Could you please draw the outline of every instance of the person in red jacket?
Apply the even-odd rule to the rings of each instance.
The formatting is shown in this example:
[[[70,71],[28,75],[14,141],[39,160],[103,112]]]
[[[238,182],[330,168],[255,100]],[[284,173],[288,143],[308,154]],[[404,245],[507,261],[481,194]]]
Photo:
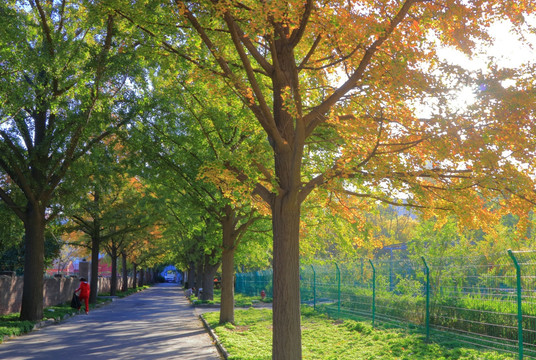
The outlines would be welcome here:
[[[79,288],[75,290],[75,293],[80,292],[79,296],[81,301],[84,300],[85,304],[86,315],[89,311],[89,304],[90,286],[85,278],[81,277],[83,278],[80,278],[80,283]],[[77,309],[80,311],[81,306]]]

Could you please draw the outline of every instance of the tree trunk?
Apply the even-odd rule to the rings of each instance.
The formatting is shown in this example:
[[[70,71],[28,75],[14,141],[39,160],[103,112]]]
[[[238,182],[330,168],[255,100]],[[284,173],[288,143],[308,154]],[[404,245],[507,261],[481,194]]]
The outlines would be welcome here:
[[[91,272],[90,289],[90,293],[89,302],[92,304],[96,304],[97,300],[98,288],[98,273],[99,257],[101,236],[100,229],[100,222],[99,215],[94,215],[93,222],[93,232],[91,236],[92,243],[91,248]],[[95,214],[99,213],[98,209],[100,204],[100,193],[97,189],[94,192],[94,197],[93,201],[97,210]]]
[[[280,189],[270,200],[272,215],[273,243],[273,339],[272,359],[277,360],[297,360],[302,358],[301,343],[299,273],[299,233],[302,181],[301,177],[303,153],[306,134],[305,125],[302,120],[291,113],[285,103],[285,92],[289,90],[295,97],[296,104],[301,104],[299,97],[299,83],[293,47],[284,35],[274,41],[275,51],[278,55],[277,68],[272,78],[273,86],[273,116],[279,133],[284,141],[272,142],[272,146],[274,150],[274,166],[276,178]],[[298,117],[301,113],[301,108],[295,108]]]
[[[190,263],[188,270],[187,283],[185,281],[185,287],[186,289],[190,289],[195,286],[196,273],[195,272],[195,265],[194,263]]]
[[[214,279],[216,272],[219,267],[220,263],[214,264],[215,265],[210,264],[210,260],[213,257],[209,255],[205,255],[205,262],[203,274],[203,291],[201,295],[200,300],[214,300]]]
[[[199,259],[196,265],[196,271],[195,290],[195,294],[198,298],[199,294],[199,289],[203,287],[203,276],[204,266],[202,258],[200,261]]]
[[[90,289],[90,293],[89,302],[92,304],[96,304],[97,297],[98,291],[98,273],[99,257],[100,237],[100,233],[97,229],[92,237],[91,256],[91,270]],[[97,222],[97,226],[99,221],[94,221]]]
[[[134,263],[133,266],[133,289],[136,289],[137,287],[137,264]]]
[[[140,275],[138,281],[138,286],[141,287],[144,285],[145,281],[145,270],[146,269],[142,268],[140,270]]]
[[[222,268],[221,287],[221,291],[220,324],[226,323],[227,322],[234,323],[234,257],[235,253],[234,249],[223,250],[222,257]]]
[[[274,240],[273,251],[273,350],[272,359],[277,360],[290,360],[301,359],[301,330],[300,326],[301,316],[300,312],[299,247],[299,223],[300,213],[299,206],[291,206],[281,201],[276,204],[273,214],[273,236]]]
[[[128,290],[128,278],[127,261],[127,257],[125,252],[124,251],[121,253],[122,261],[122,284],[121,291],[123,291],[123,292]]]
[[[224,216],[222,223],[222,241],[223,245],[222,256],[222,266],[221,289],[220,324],[227,323],[227,322],[234,323],[234,269],[235,241],[236,240],[233,236],[233,218],[230,216]]]
[[[112,244],[111,252],[110,257],[111,255],[111,265],[112,269],[111,269],[110,290],[110,294],[111,296],[115,296],[117,292],[118,275],[117,272],[117,260],[118,256],[117,251],[117,247],[113,245]]]
[[[44,281],[43,277],[44,269],[45,211],[28,202],[26,210],[24,223],[25,229],[25,253],[24,276],[22,302],[20,316],[20,320],[39,321],[43,318],[43,291]]]

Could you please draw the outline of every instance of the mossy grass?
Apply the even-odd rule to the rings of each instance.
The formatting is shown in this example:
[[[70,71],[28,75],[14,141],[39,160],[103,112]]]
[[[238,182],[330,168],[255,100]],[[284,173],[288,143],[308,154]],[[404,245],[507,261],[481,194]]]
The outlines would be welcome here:
[[[37,322],[31,321],[20,321],[18,313],[11,313],[13,314],[0,315],[0,343],[4,336],[19,336],[32,330]],[[67,315],[73,315],[78,313],[79,311],[70,307],[70,301],[65,303],[48,307],[43,310],[43,320],[51,320],[60,321]],[[98,303],[106,301],[102,299],[98,299]],[[94,304],[90,304],[90,309],[94,308]]]
[[[235,293],[234,299],[235,303],[235,307],[251,307],[254,303],[258,303],[262,302],[267,303],[271,303],[273,299],[269,298],[261,299],[261,296],[250,296],[240,293]],[[214,296],[213,300],[200,300],[193,295],[190,298],[190,299],[194,305],[207,304],[221,304],[221,289],[214,289]]]
[[[37,322],[30,321],[21,321],[19,318],[19,313],[11,313],[13,314],[0,315],[0,343],[2,342],[4,337],[19,336],[32,330]],[[43,312],[43,320],[51,320],[60,321],[67,315],[79,314],[77,310],[70,307],[70,301],[61,304],[45,308]],[[124,292],[118,292],[117,297],[124,297],[136,292],[141,291],[149,287],[150,286],[143,286],[135,289],[129,289]],[[101,293],[97,299],[97,304],[101,304],[110,300],[105,298],[106,293]],[[95,305],[90,303],[90,309],[94,309]]]
[[[0,315],[0,342],[2,342],[4,336],[18,336],[32,330],[36,322],[28,321],[23,321],[19,320],[19,313],[12,313],[14,314]]]
[[[482,359],[491,360],[514,359],[515,355],[493,352],[485,352],[465,347],[461,344],[445,343],[426,343],[421,334],[399,329],[374,329],[369,322],[361,322],[353,320],[337,320],[316,312],[309,307],[302,307],[302,343],[303,359],[313,360],[318,359],[326,360],[383,359],[395,360],[426,359],[432,360],[445,359]],[[217,312],[205,313],[204,317],[215,332],[233,360],[271,360],[272,318],[271,309],[251,309],[245,310],[235,310],[235,324],[218,325],[219,317]]]

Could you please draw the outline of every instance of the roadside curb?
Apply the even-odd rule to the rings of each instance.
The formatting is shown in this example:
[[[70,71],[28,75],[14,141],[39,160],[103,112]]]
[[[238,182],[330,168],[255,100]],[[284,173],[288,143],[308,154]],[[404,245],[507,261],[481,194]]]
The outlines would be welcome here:
[[[38,322],[35,324],[31,331],[32,331],[49,326],[54,324],[63,320],[50,319],[46,319]]]
[[[203,323],[204,326],[209,333],[213,340],[218,350],[225,360],[229,360],[229,354],[225,348],[223,346],[220,341],[218,337],[214,332],[213,330],[206,321],[202,315],[199,315],[199,317]]]

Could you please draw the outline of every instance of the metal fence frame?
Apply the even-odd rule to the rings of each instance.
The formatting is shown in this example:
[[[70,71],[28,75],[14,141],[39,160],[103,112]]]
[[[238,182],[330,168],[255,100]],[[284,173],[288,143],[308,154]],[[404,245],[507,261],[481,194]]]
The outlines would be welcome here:
[[[300,270],[300,291],[302,303],[310,305],[316,310],[342,319],[370,320],[373,325],[408,327],[423,333],[424,341],[447,336],[458,342],[476,347],[518,354],[519,359],[527,358],[536,359],[536,251],[509,251],[505,253],[471,258],[407,258],[380,260],[360,260],[351,264],[333,263],[303,266]],[[235,292],[256,296],[264,289],[268,297],[272,297],[272,270],[250,273],[237,273]]]

